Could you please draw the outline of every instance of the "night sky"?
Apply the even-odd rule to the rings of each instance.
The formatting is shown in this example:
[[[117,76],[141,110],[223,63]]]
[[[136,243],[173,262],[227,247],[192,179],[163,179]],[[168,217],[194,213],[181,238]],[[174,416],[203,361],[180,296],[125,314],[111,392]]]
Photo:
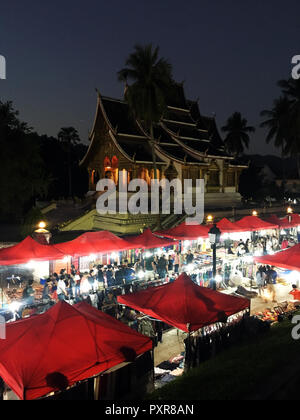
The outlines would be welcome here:
[[[104,96],[122,97],[124,87],[118,82],[116,74],[124,65],[126,57],[131,53],[135,44],[153,43],[160,46],[161,54],[172,63],[175,80],[185,82],[187,97],[191,99],[199,99],[200,110],[207,115],[216,114],[218,125],[222,126],[227,118],[235,111],[241,111],[251,125],[259,126],[261,110],[272,106],[272,101],[280,94],[276,84],[279,79],[291,77],[291,57],[300,53],[300,0],[243,0],[150,0],[119,0],[25,1],[3,0],[0,11],[0,54],[5,56],[7,61],[7,80],[0,80],[0,99],[13,101],[22,118],[41,134],[56,135],[62,126],[72,126],[77,128],[83,141],[87,142],[88,134],[93,122],[96,103],[96,86]],[[264,131],[260,130],[254,135],[250,153],[277,153],[274,148],[264,144]]]

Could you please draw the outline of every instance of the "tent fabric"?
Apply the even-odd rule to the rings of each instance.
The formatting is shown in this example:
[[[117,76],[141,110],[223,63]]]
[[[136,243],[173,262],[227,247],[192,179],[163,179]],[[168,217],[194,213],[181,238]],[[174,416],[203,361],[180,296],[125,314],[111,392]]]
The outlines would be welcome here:
[[[157,234],[164,237],[171,238],[178,240],[196,240],[200,238],[208,238],[208,233],[211,227],[207,226],[199,225],[187,224],[184,222],[178,226],[169,230],[161,231],[162,232],[157,232]]]
[[[55,245],[55,247],[65,254],[74,257],[80,257],[87,256],[91,254],[107,254],[109,253],[127,250],[131,248],[129,243],[113,234],[111,232],[103,231],[96,232],[87,232],[81,235],[75,239],[71,241]]]
[[[288,217],[285,217],[281,219],[279,218],[275,215],[271,215],[267,220],[267,222],[274,224],[278,224],[279,227],[283,229],[287,229],[291,228],[296,227],[299,225],[300,225],[300,220],[297,220],[297,218],[291,218],[291,221],[289,221]],[[292,215],[295,216],[299,216],[297,215]]]
[[[258,217],[256,216],[246,216],[240,220],[235,223],[239,228],[242,228],[246,231],[258,231],[263,230],[276,229],[278,228],[278,224],[269,223],[264,221]]]
[[[292,214],[291,217],[291,224],[293,224],[293,226],[300,226],[300,215],[298,214]],[[286,216],[285,219],[286,220],[288,221],[288,216]]]
[[[61,301],[44,314],[8,324],[6,328],[6,340],[0,340],[0,375],[16,394],[19,398],[29,400],[36,399],[67,386],[71,386],[77,382],[99,374],[104,371],[125,361],[133,361],[136,356],[152,349],[152,340],[143,336],[110,316],[103,313],[85,303],[81,303],[73,306]]]
[[[64,258],[64,254],[52,245],[42,245],[29,236],[21,242],[16,245],[10,247],[4,248],[0,250],[0,265],[12,265],[25,264],[31,261],[35,261],[39,262],[41,261],[56,260]]]
[[[274,266],[291,270],[300,271],[300,243],[290,248],[272,255],[267,255],[259,257],[254,257],[254,261],[257,263],[271,265],[269,266]]]
[[[126,237],[125,239],[132,247],[132,249],[138,249],[136,248],[145,249],[149,249],[160,248],[175,245],[176,241],[169,239],[160,238],[154,235],[150,229],[146,229],[144,233],[138,236],[132,237]]]
[[[243,232],[247,229],[246,228],[242,228],[237,225],[226,218],[224,218],[218,222],[217,225],[221,232],[221,234],[228,233],[234,233]]]
[[[195,331],[205,326],[213,324],[217,322],[225,322],[228,317],[245,309],[249,308],[251,302],[247,299],[231,296],[198,286],[192,281],[190,277],[183,273],[178,279],[171,283],[131,294],[120,296],[118,298],[118,302],[139,311],[149,316],[157,319],[186,332]]]

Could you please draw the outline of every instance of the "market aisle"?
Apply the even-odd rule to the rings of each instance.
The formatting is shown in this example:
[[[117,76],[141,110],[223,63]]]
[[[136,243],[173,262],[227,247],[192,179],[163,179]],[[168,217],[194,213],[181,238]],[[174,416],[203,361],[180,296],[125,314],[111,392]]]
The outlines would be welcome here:
[[[289,285],[275,284],[276,294],[276,299],[278,303],[273,303],[269,298],[266,303],[261,297],[258,297],[251,299],[251,316],[258,312],[261,312],[267,309],[276,307],[279,303],[291,300],[291,295],[288,294],[293,288]],[[221,292],[227,294],[234,293],[237,288],[230,288]],[[249,291],[253,291],[257,292],[257,288],[251,289],[248,287],[244,287]]]
[[[154,353],[154,365],[157,366],[163,362],[169,360],[169,359],[178,355],[184,351],[184,340],[187,336],[187,334],[175,328],[163,334],[163,343],[159,343],[157,347],[155,348]]]
[[[285,285],[277,284],[276,286],[275,284],[276,294],[276,299],[278,303],[273,303],[273,302],[269,300],[266,303],[262,298],[258,297],[256,298],[251,300],[251,313],[252,315],[257,312],[261,312],[265,310],[265,309],[277,307],[279,303],[292,300],[291,299],[291,295],[289,295],[289,293],[292,289],[290,285],[286,286]]]

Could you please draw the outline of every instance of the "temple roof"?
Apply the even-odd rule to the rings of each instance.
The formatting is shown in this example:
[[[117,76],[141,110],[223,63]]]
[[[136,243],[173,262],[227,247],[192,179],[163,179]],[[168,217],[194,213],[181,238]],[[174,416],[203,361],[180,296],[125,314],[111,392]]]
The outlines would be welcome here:
[[[233,160],[233,158],[225,153],[223,141],[218,131],[215,119],[201,115],[197,102],[186,100],[182,84],[174,84],[172,93],[168,99],[168,106],[159,123],[154,125],[155,150],[167,159],[175,160],[185,164],[196,164],[205,163],[205,158],[219,158]],[[135,162],[153,162],[150,142],[150,134],[141,122],[137,122],[130,111],[128,104],[124,101],[103,96],[98,94],[98,104],[95,122],[90,136],[91,144],[89,149],[81,164],[87,164],[98,146],[99,141],[95,135],[98,120],[104,121],[114,142],[124,156]]]

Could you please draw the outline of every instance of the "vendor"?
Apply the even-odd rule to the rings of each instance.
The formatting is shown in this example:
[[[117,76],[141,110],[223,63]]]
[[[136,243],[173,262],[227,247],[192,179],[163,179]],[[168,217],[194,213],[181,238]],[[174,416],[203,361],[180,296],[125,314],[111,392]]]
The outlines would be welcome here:
[[[146,257],[144,261],[145,277],[146,280],[153,280],[155,277],[156,266],[154,261],[154,257],[155,256],[151,255],[147,257]]]
[[[293,288],[291,292],[288,293],[293,296],[293,300],[295,301],[299,301],[300,304],[300,292],[296,285],[292,285],[292,289]]]
[[[188,265],[193,263],[194,259],[194,255],[193,255],[191,250],[189,250],[186,256],[186,264]]]
[[[49,302],[51,299],[51,295],[52,281],[49,277],[46,282],[43,289],[43,293],[42,297],[44,302]]]
[[[33,286],[34,281],[31,278],[28,282],[28,283],[23,292],[23,299],[27,305],[33,305],[35,301],[34,297],[35,293],[35,292],[32,286]]]

